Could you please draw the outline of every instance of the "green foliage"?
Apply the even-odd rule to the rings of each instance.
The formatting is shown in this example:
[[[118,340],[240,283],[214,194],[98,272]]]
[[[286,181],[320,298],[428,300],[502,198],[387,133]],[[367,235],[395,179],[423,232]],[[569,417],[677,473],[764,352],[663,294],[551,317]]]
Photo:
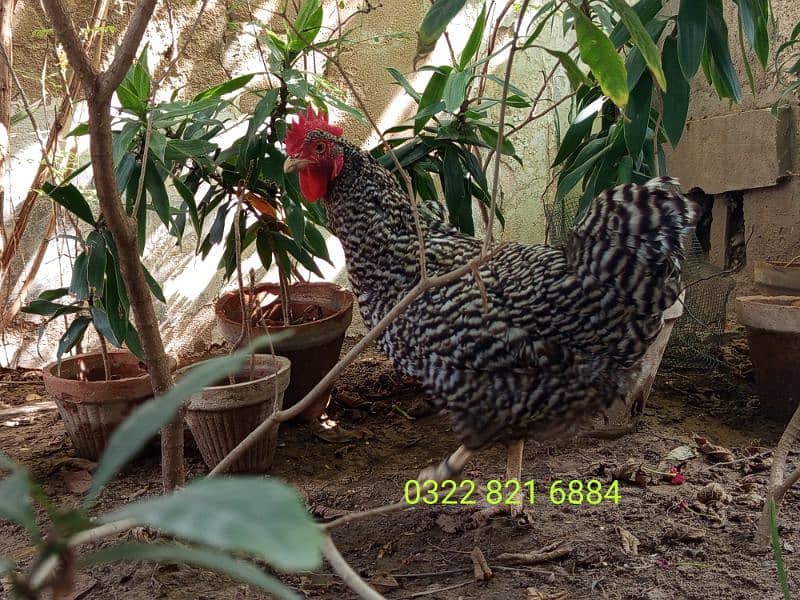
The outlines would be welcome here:
[[[768,512],[769,510],[770,533],[771,543],[773,551],[773,555],[784,599],[791,600],[792,596],[788,584],[788,578],[782,554],[781,545],[778,527],[776,505],[773,498],[769,498]]]
[[[0,452],[0,468],[8,473],[0,480],[0,521],[12,522],[27,528],[40,558],[33,563],[41,566],[41,558],[54,554],[73,552],[67,549],[72,537],[102,524],[133,523],[143,524],[184,541],[146,544],[120,543],[81,557],[79,562],[84,566],[114,561],[151,561],[193,564],[221,572],[258,587],[279,598],[296,599],[296,594],[265,573],[249,559],[256,558],[284,571],[313,569],[319,567],[321,535],[296,492],[274,478],[234,477],[199,480],[172,494],[140,500],[92,520],[89,513],[102,489],[157,431],[172,419],[179,408],[192,394],[219,379],[242,368],[248,355],[267,342],[260,338],[254,345],[232,355],[209,360],[188,371],[170,391],[141,405],[115,432],[98,465],[92,484],[80,508],[53,505],[40,487],[33,482],[28,472]],[[23,580],[26,574],[17,571],[14,562],[0,556],[0,572],[12,572],[12,582]],[[40,527],[34,515],[35,503],[42,508],[48,519]],[[45,590],[36,589],[36,597]]]

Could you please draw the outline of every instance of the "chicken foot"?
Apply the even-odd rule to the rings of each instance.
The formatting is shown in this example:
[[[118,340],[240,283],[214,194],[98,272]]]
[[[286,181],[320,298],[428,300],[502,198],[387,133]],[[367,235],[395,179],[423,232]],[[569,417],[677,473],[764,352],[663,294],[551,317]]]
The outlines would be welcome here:
[[[474,453],[462,445],[454,452],[437,465],[426,468],[419,475],[417,480],[421,482],[432,480],[438,483],[448,479],[452,479],[460,474],[468,461],[472,457]]]
[[[496,516],[509,515],[516,521],[521,523],[525,522],[524,507],[522,503],[518,504],[507,504],[503,502],[497,505],[492,505],[482,509],[472,515],[470,519],[472,527],[479,527],[483,525],[490,519]],[[522,484],[522,470],[523,462],[524,440],[515,440],[509,444],[508,448],[506,477],[506,481],[515,480]]]

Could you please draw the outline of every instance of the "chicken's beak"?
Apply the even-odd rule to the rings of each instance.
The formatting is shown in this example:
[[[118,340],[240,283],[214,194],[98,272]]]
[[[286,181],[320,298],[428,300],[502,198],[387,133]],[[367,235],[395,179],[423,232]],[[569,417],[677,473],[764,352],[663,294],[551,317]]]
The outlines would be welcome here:
[[[312,162],[308,160],[300,158],[287,157],[284,164],[284,173],[288,173],[297,172],[303,169],[308,166]]]

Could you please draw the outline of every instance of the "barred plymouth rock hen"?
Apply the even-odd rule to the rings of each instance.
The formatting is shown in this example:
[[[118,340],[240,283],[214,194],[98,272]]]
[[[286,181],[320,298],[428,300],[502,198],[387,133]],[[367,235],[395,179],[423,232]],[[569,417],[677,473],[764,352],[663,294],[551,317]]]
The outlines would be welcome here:
[[[694,218],[690,203],[674,188],[672,179],[659,178],[642,185],[624,185],[597,196],[575,229],[565,248],[509,243],[478,269],[486,295],[474,275],[468,274],[446,286],[432,289],[417,299],[380,335],[379,346],[400,370],[419,379],[437,404],[451,413],[454,431],[465,446],[425,476],[441,479],[459,472],[472,451],[497,441],[513,442],[528,436],[542,438],[567,431],[624,396],[630,372],[662,327],[662,312],[679,298],[683,234]],[[340,138],[343,131],[309,109],[288,131],[286,172],[297,171],[304,196],[310,201],[323,200],[331,231],[342,241],[350,280],[367,326],[373,326],[419,281],[418,240],[409,200],[394,176],[367,154]],[[482,242],[460,233],[444,222],[421,218],[429,275],[445,274],[480,255]],[[519,462],[522,444],[514,444]]]

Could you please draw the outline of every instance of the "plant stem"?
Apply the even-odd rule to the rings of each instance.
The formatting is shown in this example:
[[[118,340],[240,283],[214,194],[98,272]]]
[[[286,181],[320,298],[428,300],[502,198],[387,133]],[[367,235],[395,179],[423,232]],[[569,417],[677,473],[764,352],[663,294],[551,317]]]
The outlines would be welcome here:
[[[288,277],[279,263],[278,268],[278,272],[280,292],[280,298],[282,309],[284,326],[289,326],[291,323],[292,315],[290,291],[288,281]]]

